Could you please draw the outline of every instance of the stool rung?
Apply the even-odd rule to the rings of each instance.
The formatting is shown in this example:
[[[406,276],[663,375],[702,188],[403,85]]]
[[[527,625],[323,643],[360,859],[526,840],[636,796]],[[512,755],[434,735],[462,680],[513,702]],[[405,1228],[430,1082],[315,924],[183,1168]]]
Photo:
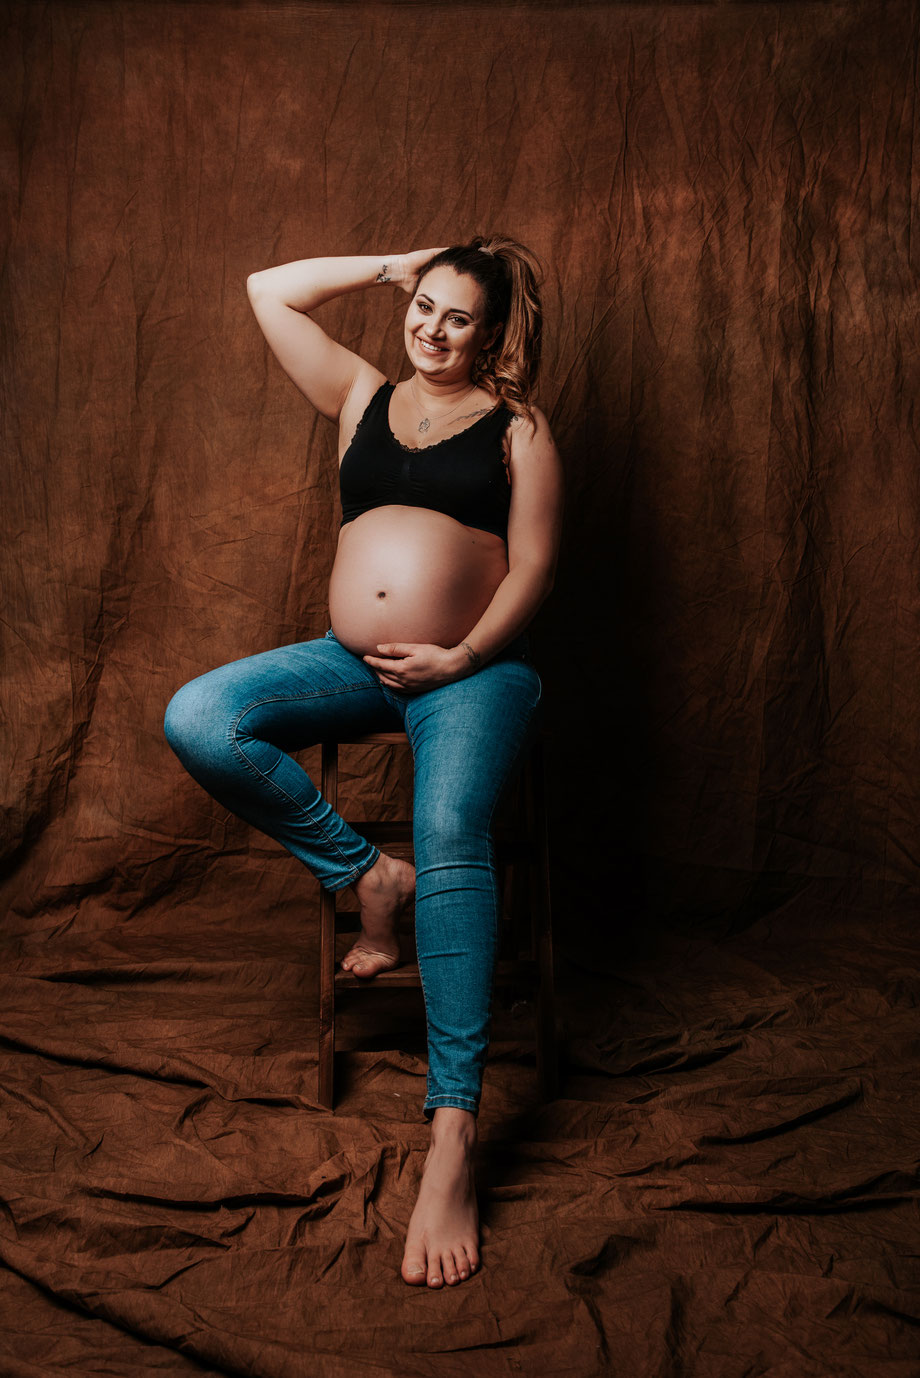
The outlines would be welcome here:
[[[417,962],[404,964],[396,969],[380,971],[374,978],[362,978],[340,969],[335,970],[335,989],[374,989],[422,987]],[[497,961],[495,965],[494,984],[498,986],[521,983],[537,985],[539,974],[537,962],[530,960]]]
[[[367,744],[376,745],[409,745],[409,740],[406,732],[380,732],[378,733],[360,734],[337,738],[337,745]],[[336,742],[321,744],[334,747]]]
[[[413,840],[412,820],[390,820],[386,821],[347,819],[348,825],[374,845],[384,850],[400,847],[411,848]],[[503,860],[528,860],[535,856],[534,844],[516,834],[514,825],[498,822],[493,829],[493,836],[497,854]]]
[[[347,824],[374,845],[386,848],[402,845],[412,846],[412,824],[410,820],[394,820],[386,821],[349,819]]]

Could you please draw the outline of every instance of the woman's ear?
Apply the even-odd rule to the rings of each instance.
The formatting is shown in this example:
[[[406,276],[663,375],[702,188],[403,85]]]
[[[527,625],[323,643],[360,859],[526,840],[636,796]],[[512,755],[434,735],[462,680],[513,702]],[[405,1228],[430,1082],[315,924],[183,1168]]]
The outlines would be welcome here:
[[[483,350],[490,350],[497,341],[502,333],[503,329],[503,325],[498,323],[489,334],[486,339],[483,346]]]

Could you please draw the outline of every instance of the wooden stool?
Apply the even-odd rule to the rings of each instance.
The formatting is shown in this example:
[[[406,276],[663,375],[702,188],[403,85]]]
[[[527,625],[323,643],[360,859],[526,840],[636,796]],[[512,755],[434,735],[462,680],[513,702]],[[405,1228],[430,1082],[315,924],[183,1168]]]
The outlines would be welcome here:
[[[553,1099],[558,1093],[558,1063],[556,1037],[549,869],[542,740],[535,736],[516,765],[510,792],[518,791],[512,824],[497,822],[493,830],[496,863],[499,871],[502,910],[495,976],[496,987],[509,985],[534,994],[538,1082],[543,1100]],[[417,961],[363,980],[337,965],[350,945],[357,913],[336,911],[336,893],[321,887],[320,940],[320,1000],[318,1048],[318,1102],[331,1109],[334,1105],[335,1012],[337,992],[422,986]],[[408,737],[401,731],[350,736],[322,744],[322,795],[338,811],[338,747],[345,744],[409,746]],[[361,821],[351,825],[382,851],[408,859],[413,858],[411,821]]]

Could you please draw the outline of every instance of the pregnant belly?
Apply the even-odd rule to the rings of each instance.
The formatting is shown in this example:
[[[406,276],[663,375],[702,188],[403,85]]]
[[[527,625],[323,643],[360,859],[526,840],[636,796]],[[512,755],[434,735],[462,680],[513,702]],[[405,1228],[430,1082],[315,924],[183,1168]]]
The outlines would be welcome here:
[[[439,512],[393,504],[366,512],[342,526],[328,592],[331,627],[339,641],[356,655],[375,654],[378,644],[392,641],[425,643],[451,647],[459,644],[479,619],[508,570],[505,542],[494,534],[470,528]]]

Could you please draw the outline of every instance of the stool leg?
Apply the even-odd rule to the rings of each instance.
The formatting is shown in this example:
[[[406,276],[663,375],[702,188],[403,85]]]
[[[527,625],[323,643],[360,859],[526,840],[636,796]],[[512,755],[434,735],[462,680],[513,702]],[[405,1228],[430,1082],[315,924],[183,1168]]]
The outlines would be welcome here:
[[[319,1104],[330,1109],[334,1108],[335,1000],[335,985],[336,893],[321,887],[320,896],[319,987],[319,1017],[317,1063],[317,1097]],[[322,742],[322,795],[337,811],[338,747],[337,742]]]
[[[559,1073],[555,1010],[554,971],[552,941],[551,903],[544,760],[541,741],[537,738],[533,744],[530,761],[530,787],[527,792],[532,802],[532,823],[535,852],[532,874],[533,880],[532,907],[535,954],[538,966],[537,1029],[537,1074],[541,1095],[544,1100],[554,1099],[558,1095]]]

